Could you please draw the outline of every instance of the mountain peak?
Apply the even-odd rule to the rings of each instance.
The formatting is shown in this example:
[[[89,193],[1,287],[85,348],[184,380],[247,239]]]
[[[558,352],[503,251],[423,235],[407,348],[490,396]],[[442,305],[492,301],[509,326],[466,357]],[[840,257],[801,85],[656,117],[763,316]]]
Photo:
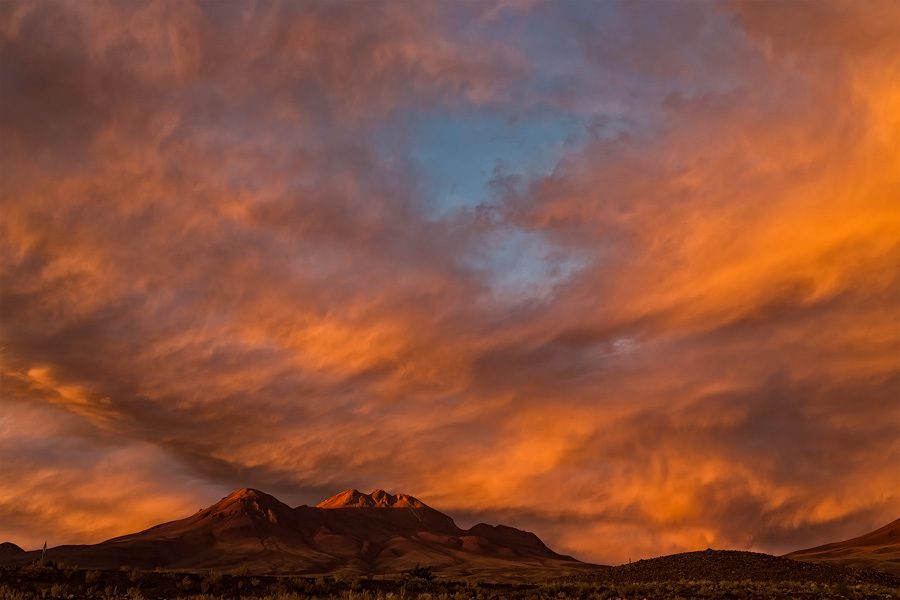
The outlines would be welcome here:
[[[234,500],[243,499],[266,499],[270,498],[274,499],[274,497],[259,490],[247,487],[243,487],[233,492],[223,499],[230,499]]]
[[[280,506],[286,506],[279,500],[271,495],[256,489],[244,487],[234,491],[220,500],[214,507],[224,507],[239,504],[252,504],[265,507]]]
[[[240,516],[249,517],[275,523],[290,517],[292,509],[273,496],[256,489],[244,487],[234,491],[215,504],[201,511],[201,515],[215,516],[217,518],[236,518]]]
[[[317,504],[318,508],[334,509],[339,508],[427,508],[426,505],[411,495],[401,493],[391,494],[382,489],[376,489],[367,494],[355,489],[347,489]]]

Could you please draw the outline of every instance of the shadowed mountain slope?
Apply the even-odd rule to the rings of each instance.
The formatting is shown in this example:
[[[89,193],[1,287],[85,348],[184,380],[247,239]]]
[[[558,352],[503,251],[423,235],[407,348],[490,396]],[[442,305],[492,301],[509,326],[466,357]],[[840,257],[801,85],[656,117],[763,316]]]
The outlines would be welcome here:
[[[844,541],[831,543],[808,549],[795,551],[784,556],[787,558],[814,563],[832,564],[860,568],[876,569],[900,575],[900,518],[883,527],[864,535]]]
[[[191,516],[93,545],[56,547],[48,550],[47,559],[96,569],[127,567],[141,568],[243,570],[256,573],[307,574],[343,573],[352,574],[395,574],[419,565],[428,566],[441,575],[458,577],[475,576],[496,579],[526,578],[593,568],[570,557],[554,553],[534,534],[509,527],[479,524],[466,531],[458,527],[452,519],[411,496],[376,490],[370,494],[348,489],[314,507],[304,506],[293,508],[264,492],[243,488]],[[20,563],[35,559],[35,552],[1,558],[0,562]]]

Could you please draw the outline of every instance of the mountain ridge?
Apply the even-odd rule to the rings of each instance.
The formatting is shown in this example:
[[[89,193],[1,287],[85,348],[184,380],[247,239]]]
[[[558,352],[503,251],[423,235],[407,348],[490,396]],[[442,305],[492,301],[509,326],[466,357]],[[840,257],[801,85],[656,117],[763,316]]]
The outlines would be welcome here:
[[[317,504],[317,508],[337,509],[342,508],[403,508],[432,509],[416,498],[410,495],[401,493],[391,494],[380,488],[366,494],[354,488],[343,491]]]
[[[497,578],[513,572],[559,573],[596,568],[549,549],[536,534],[504,525],[477,524],[467,530],[459,527],[452,519],[409,494],[391,494],[379,488],[367,494],[355,489],[345,490],[313,506],[292,507],[269,494],[253,488],[240,488],[192,515],[91,545],[59,546],[48,549],[47,559],[92,568],[235,570],[269,574],[400,573],[417,565],[429,566],[436,572],[459,577],[488,575]],[[0,562],[21,563],[34,559],[34,552],[0,557]]]

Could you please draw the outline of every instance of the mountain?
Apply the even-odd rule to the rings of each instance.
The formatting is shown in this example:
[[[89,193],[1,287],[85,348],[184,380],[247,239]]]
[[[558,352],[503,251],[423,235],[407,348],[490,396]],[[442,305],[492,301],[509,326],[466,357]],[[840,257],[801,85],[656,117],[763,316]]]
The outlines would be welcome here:
[[[832,543],[787,554],[785,558],[814,563],[824,563],[855,567],[876,569],[900,575],[900,518],[868,534],[844,541]]]
[[[187,570],[239,570],[251,573],[282,574],[396,574],[419,565],[431,567],[438,574],[456,577],[474,576],[499,580],[565,573],[596,568],[550,550],[535,534],[510,527],[479,524],[467,530],[459,528],[450,517],[405,494],[390,494],[380,489],[367,494],[354,490],[346,490],[312,507],[305,505],[293,508],[264,492],[244,487],[190,517],[157,525],[141,532],[118,537],[95,545],[63,546],[48,549],[46,559],[93,569],[156,568]],[[35,559],[35,552],[0,558],[0,562],[22,563]]]

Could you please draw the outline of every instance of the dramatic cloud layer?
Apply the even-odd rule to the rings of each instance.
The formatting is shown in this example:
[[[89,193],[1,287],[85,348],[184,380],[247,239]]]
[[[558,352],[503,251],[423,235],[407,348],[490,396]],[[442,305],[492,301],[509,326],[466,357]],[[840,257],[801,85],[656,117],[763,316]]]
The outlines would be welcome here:
[[[0,7],[0,268],[2,391],[0,406],[0,537],[26,546],[95,541],[190,513],[242,485],[263,488],[293,503],[314,502],[346,486],[410,492],[465,523],[492,519],[535,530],[554,548],[602,563],[709,546],[781,552],[863,532],[900,516],[900,151],[900,6],[895,2],[773,3],[507,2],[4,2]]]

